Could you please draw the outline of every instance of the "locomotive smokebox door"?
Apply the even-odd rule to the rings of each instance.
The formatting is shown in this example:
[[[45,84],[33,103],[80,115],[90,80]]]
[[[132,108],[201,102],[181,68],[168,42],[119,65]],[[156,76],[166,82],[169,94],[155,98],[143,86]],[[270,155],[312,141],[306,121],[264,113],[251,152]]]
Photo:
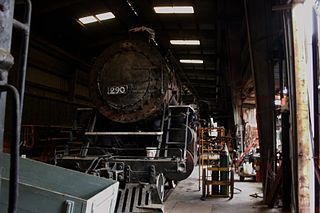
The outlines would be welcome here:
[[[162,91],[171,92],[168,88],[169,82],[169,71],[163,58],[155,47],[141,40],[130,40],[117,43],[106,49],[98,58],[91,72],[91,95],[98,109],[103,115],[116,122],[124,123],[135,122],[149,117],[159,111],[162,103],[166,102],[164,99],[169,95]]]

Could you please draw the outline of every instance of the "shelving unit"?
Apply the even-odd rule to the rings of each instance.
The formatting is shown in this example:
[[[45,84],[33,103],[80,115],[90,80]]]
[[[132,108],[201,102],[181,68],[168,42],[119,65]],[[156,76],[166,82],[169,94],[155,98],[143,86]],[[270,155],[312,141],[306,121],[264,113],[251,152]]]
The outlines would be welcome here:
[[[231,141],[231,137],[225,137],[225,132],[224,128],[199,128],[199,183],[199,190],[202,189],[202,195],[201,199],[205,199],[208,197],[228,197],[231,199],[233,198],[234,178],[234,172],[232,167],[232,163],[227,144]]]

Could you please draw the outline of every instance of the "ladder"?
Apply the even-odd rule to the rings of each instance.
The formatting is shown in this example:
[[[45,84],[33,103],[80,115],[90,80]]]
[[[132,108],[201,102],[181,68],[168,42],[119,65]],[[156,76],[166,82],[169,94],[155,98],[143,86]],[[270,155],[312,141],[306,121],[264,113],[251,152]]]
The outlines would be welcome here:
[[[165,148],[165,152],[164,157],[168,157],[168,151],[171,149],[175,149],[179,148],[182,149],[182,155],[183,159],[186,159],[187,155],[187,146],[189,122],[189,116],[191,112],[190,110],[193,109],[188,105],[178,105],[176,106],[169,106],[168,109],[168,116],[167,120],[165,144],[164,146]],[[179,138],[179,140],[172,140],[172,137],[171,137],[174,133],[178,134],[179,131],[184,133],[184,137]],[[172,120],[174,118],[178,118],[176,119],[182,118],[183,116],[183,122],[179,123],[173,123]]]

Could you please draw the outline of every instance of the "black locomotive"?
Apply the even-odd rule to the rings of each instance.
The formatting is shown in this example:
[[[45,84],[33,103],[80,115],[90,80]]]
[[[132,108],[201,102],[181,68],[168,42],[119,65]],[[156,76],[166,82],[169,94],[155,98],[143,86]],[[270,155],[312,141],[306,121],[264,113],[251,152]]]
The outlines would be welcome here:
[[[128,211],[140,206],[145,207],[151,204],[162,203],[164,195],[164,183],[170,184],[187,178],[193,170],[196,157],[196,134],[194,128],[196,114],[192,106],[179,104],[179,88],[176,81],[175,74],[169,67],[167,62],[154,45],[139,39],[129,39],[114,44],[105,50],[98,58],[92,69],[90,82],[91,96],[96,109],[86,108],[78,109],[73,130],[73,139],[62,152],[57,151],[56,161],[58,165],[78,170],[103,177],[116,179],[120,182],[123,188],[121,197],[129,194],[139,196],[140,204],[126,204],[126,202],[135,202],[132,198],[128,201],[124,198],[117,204],[118,212],[121,206],[128,206],[121,209]]]

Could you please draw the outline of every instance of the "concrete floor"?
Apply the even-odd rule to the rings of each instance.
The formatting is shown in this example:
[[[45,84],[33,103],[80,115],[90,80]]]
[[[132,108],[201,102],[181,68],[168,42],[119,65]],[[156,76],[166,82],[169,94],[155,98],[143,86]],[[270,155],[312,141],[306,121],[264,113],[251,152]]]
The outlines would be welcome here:
[[[175,189],[168,198],[165,203],[165,213],[195,213],[199,212],[204,213],[249,213],[254,212],[273,213],[282,212],[281,209],[270,209],[265,206],[262,202],[262,198],[255,198],[250,196],[250,194],[259,193],[257,194],[262,195],[262,188],[261,183],[252,182],[248,181],[242,182],[235,182],[235,187],[242,190],[241,192],[235,189],[235,194],[233,200],[228,200],[228,198],[209,198],[204,201],[200,200],[201,193],[198,189],[198,170],[199,169],[195,168],[194,172],[189,178],[185,180],[180,182]]]

